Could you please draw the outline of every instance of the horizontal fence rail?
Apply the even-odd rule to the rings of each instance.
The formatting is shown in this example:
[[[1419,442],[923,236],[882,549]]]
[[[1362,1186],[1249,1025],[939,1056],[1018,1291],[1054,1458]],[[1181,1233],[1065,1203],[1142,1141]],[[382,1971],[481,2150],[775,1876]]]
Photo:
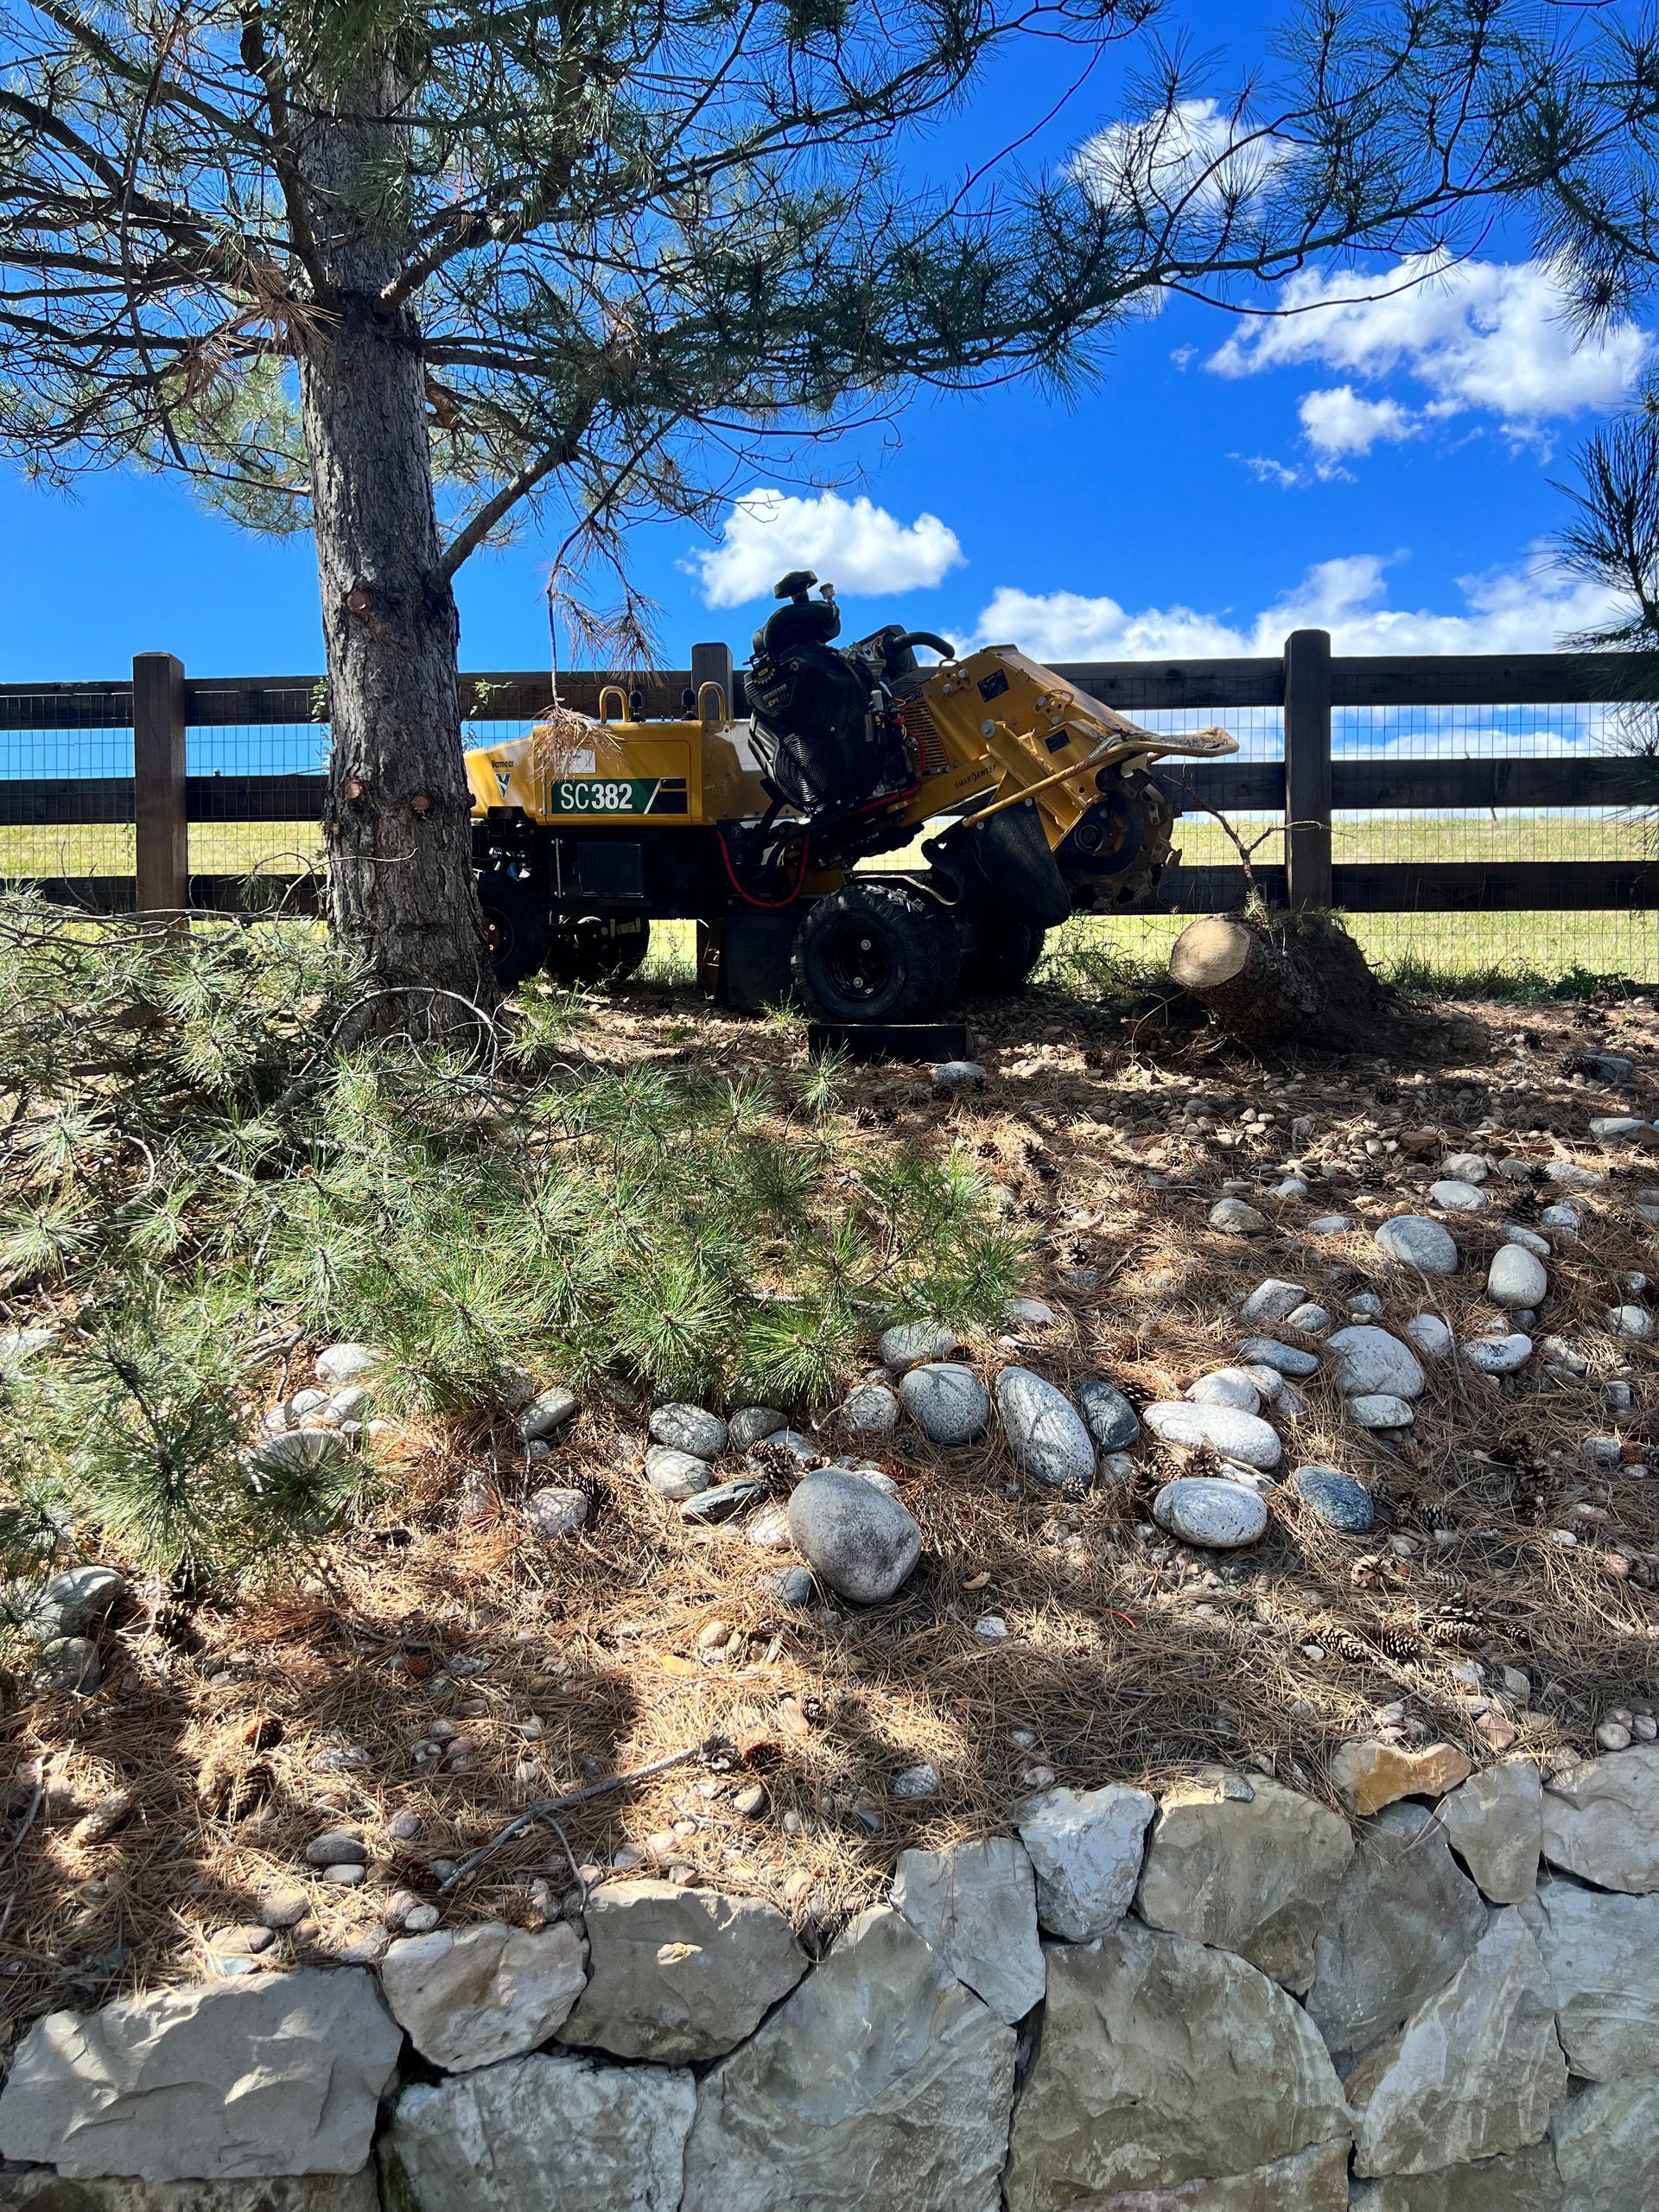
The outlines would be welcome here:
[[[1626,716],[1659,701],[1654,663],[1629,654],[1333,657],[1325,632],[1298,632],[1278,657],[1058,664],[1057,672],[1102,702],[1136,718],[1243,717],[1277,756],[1162,764],[1193,822],[1211,814],[1264,817],[1284,833],[1272,856],[1252,867],[1202,861],[1165,871],[1164,902],[1182,914],[1236,906],[1252,885],[1272,903],[1337,906],[1356,914],[1609,913],[1659,908],[1659,860],[1622,851],[1609,857],[1344,859],[1333,839],[1333,817],[1567,817],[1586,822],[1659,813],[1659,759],[1626,741],[1618,750],[1492,751],[1514,709],[1596,709]],[[255,875],[189,867],[185,840],[190,827],[292,823],[315,837],[326,793],[327,683],[312,675],[190,678],[169,655],[142,655],[120,681],[0,685],[0,733],[12,733],[20,772],[0,768],[0,831],[34,836],[36,855],[62,850],[67,865],[0,870],[86,908],[109,912],[187,905],[225,911],[315,911],[319,886],[303,855],[269,856]],[[573,671],[557,677],[559,701],[593,715],[607,684],[639,694],[647,719],[677,716],[694,683],[721,681],[735,715],[747,711],[743,674],[722,646],[696,647],[691,668],[639,675]],[[531,722],[554,702],[555,680],[546,672],[467,671],[460,696],[472,737]],[[1417,753],[1367,757],[1349,739],[1384,709],[1403,730],[1415,716],[1493,716],[1479,752],[1465,758],[1432,733]],[[314,765],[212,773],[189,757],[192,733],[290,732],[267,747]],[[131,859],[112,872],[78,873],[69,847],[77,831],[131,839]],[[54,773],[31,772],[55,737]]]

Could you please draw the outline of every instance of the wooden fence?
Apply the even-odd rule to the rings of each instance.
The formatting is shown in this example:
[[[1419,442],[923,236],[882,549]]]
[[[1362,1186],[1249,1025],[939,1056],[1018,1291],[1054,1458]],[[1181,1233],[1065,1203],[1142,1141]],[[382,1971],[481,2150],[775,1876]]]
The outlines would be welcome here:
[[[1275,658],[1058,664],[1058,672],[1128,715],[1192,709],[1224,720],[1230,709],[1281,709],[1283,758],[1172,766],[1200,806],[1283,817],[1285,859],[1255,871],[1269,899],[1368,913],[1631,910],[1659,907],[1659,861],[1644,859],[1457,861],[1344,863],[1332,858],[1332,812],[1659,809],[1659,759],[1625,753],[1364,759],[1332,753],[1333,715],[1341,709],[1548,708],[1659,697],[1644,664],[1624,654],[1336,658],[1325,632],[1297,631]],[[39,878],[48,893],[102,911],[236,907],[245,902],[245,877],[189,874],[189,823],[317,820],[326,781],[320,773],[189,775],[185,761],[191,728],[315,724],[324,690],[316,677],[190,678],[171,655],[137,656],[129,682],[0,686],[0,732],[133,731],[132,777],[0,776],[0,829],[111,823],[135,827],[136,874]],[[694,647],[691,668],[628,679],[651,717],[678,715],[687,687],[717,679],[743,712],[743,677],[723,645]],[[463,711],[493,721],[529,722],[550,702],[551,681],[544,673],[487,672],[462,676]],[[1205,912],[1236,903],[1243,885],[1239,867],[1172,868],[1162,887],[1175,912]],[[591,671],[563,675],[558,690],[565,704],[594,713],[601,684],[624,679]]]

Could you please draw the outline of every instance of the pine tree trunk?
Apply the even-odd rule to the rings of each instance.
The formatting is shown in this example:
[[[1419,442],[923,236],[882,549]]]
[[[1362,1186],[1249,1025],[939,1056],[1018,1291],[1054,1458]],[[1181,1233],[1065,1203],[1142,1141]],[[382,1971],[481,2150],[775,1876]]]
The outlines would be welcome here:
[[[440,561],[418,328],[408,309],[387,316],[378,302],[408,250],[374,183],[396,139],[397,88],[387,71],[360,87],[332,115],[317,101],[300,149],[318,257],[330,288],[325,314],[298,364],[325,632],[333,740],[325,822],[330,924],[340,940],[364,955],[378,1001],[372,1024],[433,1039],[469,1031],[497,998],[472,871],[469,804],[461,762],[455,600]]]

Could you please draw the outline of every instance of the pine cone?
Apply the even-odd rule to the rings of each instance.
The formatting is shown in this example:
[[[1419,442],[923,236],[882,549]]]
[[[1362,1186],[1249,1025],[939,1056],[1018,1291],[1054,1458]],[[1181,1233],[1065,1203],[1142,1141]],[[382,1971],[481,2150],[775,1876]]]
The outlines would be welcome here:
[[[1421,1658],[1421,1646],[1414,1637],[1405,1630],[1393,1628],[1382,1628],[1376,1632],[1376,1642],[1379,1649],[1391,1660],[1398,1663],[1410,1663]]]
[[[1429,1624],[1427,1631],[1430,1642],[1438,1648],[1471,1650],[1479,1649],[1485,1641],[1485,1631],[1481,1624],[1467,1620],[1451,1618],[1435,1620]]]

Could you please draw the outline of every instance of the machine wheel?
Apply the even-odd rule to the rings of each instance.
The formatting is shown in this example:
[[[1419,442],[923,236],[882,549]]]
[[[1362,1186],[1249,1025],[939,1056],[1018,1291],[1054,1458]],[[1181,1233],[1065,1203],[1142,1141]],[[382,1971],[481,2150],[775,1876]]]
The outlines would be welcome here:
[[[478,889],[493,965],[500,988],[508,994],[541,966],[548,943],[549,920],[526,882],[504,868],[495,867],[480,872]]]
[[[839,1022],[902,1023],[927,1020],[945,1007],[956,986],[961,963],[960,944],[950,916],[915,891],[892,883],[854,881],[815,903],[796,938],[791,962],[794,981],[813,1011],[824,1020]]]
[[[963,956],[960,987],[962,995],[984,997],[1014,996],[1021,991],[1042,954],[1047,932],[1040,926],[1001,910],[982,916],[976,950]]]
[[[1077,831],[1070,842],[1095,893],[1094,910],[1140,911],[1151,904],[1163,866],[1173,857],[1171,840],[1177,811],[1154,775],[1141,766],[1111,770],[1100,807],[1086,823],[1098,842],[1095,851],[1086,855]]]
[[[597,913],[578,916],[562,914],[553,918],[548,933],[543,965],[556,982],[568,987],[589,986],[620,981],[635,972],[645,958],[650,939],[650,923],[645,916]]]

